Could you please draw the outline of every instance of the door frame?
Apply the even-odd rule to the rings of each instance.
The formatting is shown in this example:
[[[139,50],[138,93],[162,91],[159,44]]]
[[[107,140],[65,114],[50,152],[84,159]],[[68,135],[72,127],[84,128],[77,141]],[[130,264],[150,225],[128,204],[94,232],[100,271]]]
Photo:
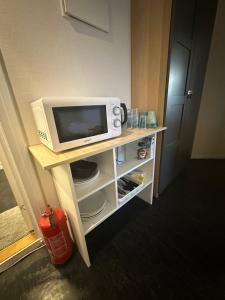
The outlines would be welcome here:
[[[32,226],[38,238],[42,237],[36,221],[37,217],[41,214],[46,206],[46,203],[37,174],[28,150],[28,144],[15,99],[12,87],[10,83],[7,71],[0,48],[0,119],[1,123],[0,130],[0,148],[1,162],[9,178],[11,187],[15,195],[27,211]]]
[[[33,227],[32,220],[31,222],[32,217],[28,216],[27,210],[24,210],[24,195],[23,186],[21,182],[21,179],[18,173],[18,170],[11,152],[10,149],[1,121],[0,122],[0,155],[2,167],[10,184],[10,186],[15,197],[18,206],[20,207],[21,211],[29,230],[32,230],[34,226]],[[33,216],[33,210],[32,212],[31,207],[29,207],[29,209]]]

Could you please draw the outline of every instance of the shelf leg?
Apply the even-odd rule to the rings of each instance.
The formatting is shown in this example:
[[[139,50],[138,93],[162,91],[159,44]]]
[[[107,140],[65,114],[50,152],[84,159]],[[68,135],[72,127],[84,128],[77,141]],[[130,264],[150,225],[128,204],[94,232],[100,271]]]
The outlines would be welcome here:
[[[152,204],[153,190],[153,184],[148,185],[143,191],[142,191],[137,195],[140,199],[141,197],[141,199],[149,204]]]
[[[52,169],[52,174],[55,186],[61,207],[64,209],[69,219],[69,223],[70,223],[74,239],[75,239],[79,251],[87,266],[90,267],[90,261],[86,243],[85,236],[83,230],[82,222],[80,216],[78,204],[73,184],[72,176],[69,163],[63,165],[57,166]]]

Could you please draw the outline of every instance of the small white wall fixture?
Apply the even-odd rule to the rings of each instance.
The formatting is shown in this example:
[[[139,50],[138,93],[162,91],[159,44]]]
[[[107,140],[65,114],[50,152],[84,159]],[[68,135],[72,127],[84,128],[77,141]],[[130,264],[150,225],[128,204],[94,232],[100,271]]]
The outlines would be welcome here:
[[[61,0],[63,13],[63,16],[66,17],[74,18],[85,23],[105,32],[109,32],[109,11],[108,0]]]

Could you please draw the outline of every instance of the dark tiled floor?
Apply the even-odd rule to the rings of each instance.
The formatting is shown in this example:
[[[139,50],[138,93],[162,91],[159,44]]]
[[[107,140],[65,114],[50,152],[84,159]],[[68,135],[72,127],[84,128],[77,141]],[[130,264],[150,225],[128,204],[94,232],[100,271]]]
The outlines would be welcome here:
[[[91,249],[93,262],[91,268],[87,269],[77,252],[68,264],[60,268],[52,267],[45,249],[41,249],[28,257],[4,273],[0,275],[0,299],[74,299],[103,300],[112,299],[155,299],[172,300],[201,299],[208,300],[225,299],[225,161],[192,161],[185,173],[175,180],[159,199],[150,207],[138,199],[131,202],[96,230],[88,236],[88,244]]]
[[[6,178],[4,170],[0,170],[0,213],[1,213],[16,206],[17,204],[15,200],[14,196],[9,185],[7,178]]]

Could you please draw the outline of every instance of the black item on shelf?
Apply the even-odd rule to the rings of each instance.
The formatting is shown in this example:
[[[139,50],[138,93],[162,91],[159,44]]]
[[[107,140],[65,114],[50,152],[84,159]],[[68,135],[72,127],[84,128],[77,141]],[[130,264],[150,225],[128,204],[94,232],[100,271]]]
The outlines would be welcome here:
[[[138,146],[143,148],[148,149],[151,147],[151,143],[152,137],[146,137],[142,139],[138,142]]]
[[[138,185],[138,184],[130,180],[125,178],[126,177],[122,177],[121,179],[125,184],[133,189],[137,187]]]
[[[83,180],[94,177],[97,173],[98,171],[98,167],[97,163],[84,160],[81,160],[70,164],[70,166],[73,178],[76,180]]]
[[[124,196],[125,194],[126,196],[126,192],[119,187],[118,188],[118,193]]]
[[[134,189],[132,187],[128,185],[121,182],[117,184],[120,186],[119,187],[126,192],[132,191]]]
[[[128,178],[123,177],[121,178],[117,181],[118,187],[118,196],[119,198],[123,198],[124,196],[128,194],[140,185],[134,182]]]

